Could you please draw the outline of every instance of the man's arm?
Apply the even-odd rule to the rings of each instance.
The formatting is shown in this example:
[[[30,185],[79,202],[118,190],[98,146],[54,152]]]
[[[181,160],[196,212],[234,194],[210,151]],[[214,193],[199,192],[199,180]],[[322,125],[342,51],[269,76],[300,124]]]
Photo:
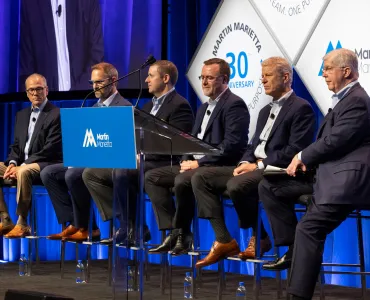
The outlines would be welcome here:
[[[179,105],[175,108],[168,121],[169,124],[174,126],[178,128],[187,133],[191,131],[193,125],[194,119],[193,113],[191,108],[189,104],[184,102]]]

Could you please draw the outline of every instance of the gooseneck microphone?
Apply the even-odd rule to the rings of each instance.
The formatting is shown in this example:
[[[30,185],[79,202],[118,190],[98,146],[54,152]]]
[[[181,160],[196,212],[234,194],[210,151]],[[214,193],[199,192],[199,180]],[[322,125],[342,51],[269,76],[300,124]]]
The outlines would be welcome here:
[[[81,105],[81,108],[83,108],[86,100],[90,95],[115,83],[136,73],[139,72],[139,76],[140,74],[142,69],[143,69],[149,65],[150,65],[157,61],[156,60],[153,55],[149,55],[145,62],[137,69],[113,81],[107,84],[100,87],[101,88],[94,89],[86,95]],[[138,102],[142,92],[142,84],[140,79],[140,88],[139,97],[136,102],[135,107],[137,106]]]

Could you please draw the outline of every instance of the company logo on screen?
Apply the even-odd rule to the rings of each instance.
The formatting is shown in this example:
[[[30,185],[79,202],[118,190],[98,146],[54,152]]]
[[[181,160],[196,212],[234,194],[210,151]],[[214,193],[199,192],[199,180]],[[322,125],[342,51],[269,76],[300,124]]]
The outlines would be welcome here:
[[[112,143],[108,134],[104,133],[105,134],[99,134],[101,133],[96,134],[96,138],[95,138],[91,128],[90,129],[86,129],[86,131],[82,147],[86,148],[89,147],[95,147],[95,148],[99,147],[106,148],[110,148],[112,147]]]
[[[355,48],[354,51],[358,57],[359,63],[358,68],[359,66],[359,72],[363,74],[369,74],[370,72],[370,49],[363,49],[362,47],[360,48]]]
[[[275,0],[271,0],[269,1],[273,9],[278,13],[287,16],[294,16],[299,15],[303,13],[309,8],[313,1],[311,0],[301,0],[291,1],[278,0],[280,1]]]
[[[338,41],[335,48],[333,46],[332,42],[329,42],[329,44],[326,51],[325,55],[332,51],[337,49],[341,49],[342,47],[341,43],[338,39]],[[323,73],[322,70],[324,66],[324,62],[323,61],[319,71],[318,76],[322,76]]]

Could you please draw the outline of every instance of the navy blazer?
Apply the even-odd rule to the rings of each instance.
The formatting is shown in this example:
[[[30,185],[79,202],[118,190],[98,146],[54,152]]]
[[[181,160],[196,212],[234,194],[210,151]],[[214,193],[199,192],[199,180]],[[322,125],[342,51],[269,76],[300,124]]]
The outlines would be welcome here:
[[[208,165],[225,166],[235,165],[239,160],[246,149],[248,142],[248,137],[250,118],[249,112],[245,103],[240,97],[232,93],[229,88],[222,96],[216,105],[209,120],[202,140],[216,147],[220,148],[222,153],[221,156],[215,156],[207,155],[197,161],[200,166]],[[200,130],[203,119],[208,107],[208,103],[205,103],[198,109],[195,122],[192,132],[192,135],[196,137]],[[185,155],[181,160],[186,160],[193,159],[192,156]]]
[[[59,90],[58,79],[57,50],[52,8],[50,1],[40,0],[22,0],[21,5],[19,69],[19,84],[18,91],[25,91],[24,83],[27,77],[35,72],[43,75],[47,80],[48,86],[50,90]],[[71,86],[71,90],[78,89],[89,89],[88,83],[91,73],[91,66],[104,60],[104,45],[101,20],[101,12],[99,0],[66,0],[66,7],[62,7],[62,13],[66,12],[66,30],[70,64]]]
[[[275,121],[265,146],[266,158],[262,160],[265,167],[269,165],[286,168],[290,163],[295,154],[296,154],[309,145],[314,140],[315,122],[315,117],[314,112],[310,104],[305,100],[299,97],[293,92],[283,105]],[[256,162],[254,153],[259,143],[261,134],[270,115],[271,106],[267,105],[261,109],[258,117],[255,134],[250,145],[240,161]]]
[[[61,134],[60,109],[48,101],[43,109],[40,113],[37,119],[29,147],[28,159],[26,161],[24,151],[27,141],[29,121],[31,112],[31,107],[25,108],[17,113],[14,132],[14,142],[10,147],[10,152],[5,163],[7,166],[11,160],[16,161],[18,166],[24,163],[28,164],[33,163],[38,163],[42,169],[49,164],[58,163],[62,162],[62,141]]]
[[[358,82],[348,92],[342,100],[335,106],[333,110],[326,115],[318,131],[317,140],[302,151],[302,162],[308,166],[318,166],[316,173],[316,182],[314,186],[315,202],[319,204],[349,204],[366,207],[370,205],[370,186],[369,182],[370,174],[370,98]]]
[[[117,93],[111,102],[109,106],[109,107],[116,106],[132,106],[132,103],[125,99],[117,92]],[[94,107],[98,107],[97,101],[93,106]]]

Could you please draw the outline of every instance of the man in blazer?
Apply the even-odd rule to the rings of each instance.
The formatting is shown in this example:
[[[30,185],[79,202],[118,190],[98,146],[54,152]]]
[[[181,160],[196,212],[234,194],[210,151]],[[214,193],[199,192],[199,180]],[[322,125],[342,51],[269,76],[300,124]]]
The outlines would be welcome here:
[[[85,168],[68,168],[61,163],[48,166],[41,173],[41,179],[47,190],[54,207],[59,223],[67,223],[67,227],[62,232],[54,234],[48,236],[48,238],[53,240],[70,239],[77,241],[82,241],[87,239],[88,235],[88,226],[90,209],[91,197],[82,179],[82,174]],[[96,90],[114,81],[118,78],[118,71],[114,66],[108,63],[103,62],[91,67],[91,78],[90,83],[95,90],[95,95],[99,100],[93,107],[131,106],[131,103],[123,98],[118,92],[116,83],[98,90]],[[92,233],[92,239],[100,239],[100,232],[93,216]]]
[[[113,174],[111,169],[91,169],[87,168],[83,174],[83,179],[91,194],[100,212],[101,216],[104,221],[112,219],[113,197],[116,202],[117,211],[120,217],[121,226],[116,235],[116,239],[118,243],[125,241],[130,230],[130,243],[135,238],[134,228],[136,212],[136,203],[138,187],[138,170],[118,169],[113,169]],[[193,113],[188,101],[176,92],[175,87],[178,77],[178,71],[176,66],[172,62],[165,60],[159,60],[150,66],[146,80],[149,90],[154,96],[152,100],[144,105],[143,110],[148,113],[186,132],[190,132],[193,122]],[[144,167],[145,171],[162,166],[171,164],[171,157],[166,155],[146,155]],[[145,241],[150,240],[150,233],[146,225],[145,228]],[[101,240],[102,244],[112,244],[112,238]],[[127,212],[127,206],[129,206],[129,215]],[[127,198],[128,190],[130,196]],[[159,141],[149,141],[154,143]]]
[[[292,294],[294,299],[311,299],[313,294],[318,276],[320,271],[325,242],[327,235],[340,225],[354,209],[370,208],[370,187],[369,183],[370,169],[370,98],[358,81],[358,61],[357,56],[353,51],[346,49],[338,49],[329,53],[324,57],[323,76],[330,91],[334,92],[332,99],[332,108],[326,116],[321,125],[318,132],[317,140],[295,156],[287,170],[288,174],[294,176],[298,167],[304,171],[311,166],[317,166],[316,179],[313,200],[307,212],[297,225],[293,250],[290,277],[288,283],[288,293]]]
[[[60,118],[59,108],[50,103],[47,98],[48,90],[46,79],[41,74],[33,74],[26,79],[25,85],[28,97],[33,106],[24,109],[17,113],[14,134],[14,143],[10,146],[11,150],[5,163],[0,162],[0,176],[4,179],[17,180],[17,210],[18,220],[15,226],[9,216],[7,207],[4,200],[2,189],[0,191],[0,212],[1,216],[0,231],[0,235],[4,235],[8,238],[16,238],[30,235],[30,228],[27,224],[27,216],[31,204],[32,186],[33,181],[39,178],[40,171],[48,165],[62,161],[62,148]]]
[[[227,256],[238,254],[241,259],[255,258],[255,236],[258,208],[258,184],[262,179],[263,170],[268,165],[280,167],[287,167],[295,153],[308,145],[313,140],[315,120],[313,111],[308,102],[301,98],[297,97],[291,88],[292,78],[292,68],[286,59],[279,57],[271,57],[262,62],[262,81],[266,94],[272,97],[272,103],[267,105],[260,111],[257,121],[255,134],[249,147],[241,159],[237,161],[237,165],[222,168],[216,167],[200,170],[192,179],[193,190],[197,201],[199,217],[209,219],[216,235],[216,239],[208,256],[197,262],[196,267],[203,267],[214,263]],[[223,216],[222,203],[219,198],[226,189],[233,202],[239,218],[241,228],[253,227],[254,233],[246,250],[241,253],[237,242],[231,236],[226,226]],[[261,232],[261,253],[267,252],[271,247],[269,238],[263,226]]]
[[[90,77],[90,66],[103,61],[104,53],[104,47],[101,10],[99,0],[76,0],[51,1],[35,0],[31,1],[21,0],[20,15],[19,82],[23,83],[26,77],[35,72],[43,74],[47,79],[50,90],[62,90],[89,89],[88,81]],[[19,86],[19,90],[23,90],[23,86]]]
[[[167,230],[174,229],[160,246],[149,250],[149,253],[162,253],[171,250],[173,255],[179,255],[188,251],[191,247],[192,237],[190,228],[194,212],[195,203],[192,188],[192,179],[196,173],[214,166],[228,166],[235,165],[246,149],[248,140],[248,130],[250,118],[248,110],[243,99],[232,93],[228,87],[230,76],[230,68],[227,62],[219,58],[215,58],[205,61],[200,78],[202,83],[203,94],[210,98],[198,110],[194,127],[191,134],[212,145],[221,149],[222,154],[218,156],[205,155],[183,156],[180,165],[168,166],[148,171],[145,175],[145,188],[153,206],[159,230]],[[174,204],[171,191],[173,186],[176,199],[176,208]]]

